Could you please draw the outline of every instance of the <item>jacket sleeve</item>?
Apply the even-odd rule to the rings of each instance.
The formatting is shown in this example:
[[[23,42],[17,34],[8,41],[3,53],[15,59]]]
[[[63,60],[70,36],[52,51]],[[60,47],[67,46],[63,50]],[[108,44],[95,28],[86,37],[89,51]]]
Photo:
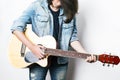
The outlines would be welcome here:
[[[33,15],[34,11],[33,7],[34,9],[34,1],[33,3],[29,5],[29,7],[25,10],[24,10],[22,14],[18,19],[14,21],[11,27],[11,31],[13,32],[14,30],[18,30],[23,32],[25,29],[28,23],[29,25],[31,22],[31,16]]]
[[[76,24],[76,18],[72,19],[74,20],[73,27],[74,27],[73,30],[70,42],[72,42],[78,40],[79,40],[78,37]]]

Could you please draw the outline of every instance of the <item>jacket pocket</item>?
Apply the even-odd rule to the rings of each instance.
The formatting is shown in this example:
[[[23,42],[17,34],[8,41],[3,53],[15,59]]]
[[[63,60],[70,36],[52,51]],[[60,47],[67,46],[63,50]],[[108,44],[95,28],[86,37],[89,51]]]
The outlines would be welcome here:
[[[49,32],[49,17],[45,15],[36,14],[35,19],[35,23],[38,29],[39,33],[40,36],[47,35]]]
[[[48,22],[49,17],[45,15],[43,15],[37,14],[36,17],[37,21],[40,22]]]

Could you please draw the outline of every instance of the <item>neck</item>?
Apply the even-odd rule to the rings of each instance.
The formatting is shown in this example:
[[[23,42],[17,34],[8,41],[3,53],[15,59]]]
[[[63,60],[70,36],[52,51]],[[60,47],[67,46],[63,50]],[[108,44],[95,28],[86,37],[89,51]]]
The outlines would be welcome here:
[[[59,7],[55,7],[54,5],[50,5],[50,7],[54,12],[55,10],[55,12],[59,10]]]

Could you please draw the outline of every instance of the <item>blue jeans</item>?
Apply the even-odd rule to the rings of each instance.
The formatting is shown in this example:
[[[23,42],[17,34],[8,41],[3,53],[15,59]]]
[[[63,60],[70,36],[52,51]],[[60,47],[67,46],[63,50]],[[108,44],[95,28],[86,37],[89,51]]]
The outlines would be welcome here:
[[[64,64],[58,64],[57,61],[57,57],[53,57],[51,61],[51,64],[47,67],[42,67],[36,64],[31,65],[29,69],[30,71],[30,72],[29,76],[30,80],[45,80],[47,72],[48,72],[49,69],[50,72],[51,80],[66,80],[66,76],[68,65],[68,63]]]

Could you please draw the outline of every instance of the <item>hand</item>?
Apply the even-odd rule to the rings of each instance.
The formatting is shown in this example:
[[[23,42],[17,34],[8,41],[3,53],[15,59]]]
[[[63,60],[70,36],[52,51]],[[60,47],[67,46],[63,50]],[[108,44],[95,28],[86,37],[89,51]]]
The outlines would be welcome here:
[[[92,63],[97,61],[97,57],[96,56],[92,54],[92,55],[87,57],[86,61],[90,63]]]
[[[45,55],[44,54],[45,47],[41,45],[33,45],[30,50],[31,50],[33,54],[36,54],[34,55],[40,59],[43,59],[47,56]]]

